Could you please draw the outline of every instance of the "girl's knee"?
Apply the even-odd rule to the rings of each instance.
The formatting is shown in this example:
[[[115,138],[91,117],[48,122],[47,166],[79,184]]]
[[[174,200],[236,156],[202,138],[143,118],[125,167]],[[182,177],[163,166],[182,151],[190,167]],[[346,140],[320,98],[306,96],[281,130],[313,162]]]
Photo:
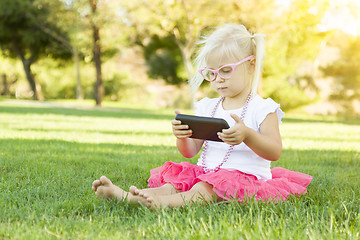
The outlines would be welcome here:
[[[195,184],[191,189],[192,191],[196,191],[201,192],[205,191],[209,192],[213,192],[213,186],[205,182],[199,182]]]
[[[223,201],[223,199],[217,195],[213,188],[214,187],[210,184],[205,182],[199,182],[195,184],[190,190],[191,191],[194,193],[200,194],[201,196],[205,196],[209,197],[209,200],[212,199],[217,202],[222,201]]]

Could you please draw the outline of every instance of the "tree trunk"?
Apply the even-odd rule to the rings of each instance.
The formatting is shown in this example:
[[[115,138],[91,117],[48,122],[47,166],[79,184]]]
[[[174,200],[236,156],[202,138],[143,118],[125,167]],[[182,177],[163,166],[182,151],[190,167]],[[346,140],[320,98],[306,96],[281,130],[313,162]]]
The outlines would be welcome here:
[[[22,58],[22,61],[25,73],[31,89],[33,93],[33,99],[35,100],[39,100],[37,92],[35,80],[33,75],[31,71],[31,62],[24,58]]]
[[[78,52],[76,47],[73,47],[72,50],[75,64],[76,78],[76,99],[79,100],[83,100],[83,94],[82,90],[81,81],[79,65],[79,59]]]
[[[9,87],[7,81],[7,76],[6,74],[2,74],[1,76],[3,85],[3,89],[1,93],[2,96],[4,96],[8,94],[9,92]]]
[[[96,104],[97,106],[101,106],[102,101],[104,93],[103,81],[102,80],[101,59],[101,53],[100,38],[99,29],[96,24],[92,21],[93,39],[93,58],[96,70],[96,74],[95,93],[95,98]],[[90,3],[92,10],[93,15],[95,15],[97,9],[97,5],[98,1],[96,0],[90,0]]]
[[[94,62],[96,70],[96,74],[95,93],[96,106],[101,106],[102,101],[104,92],[104,89],[102,79],[101,59],[100,40],[99,34],[99,30],[94,24],[93,27],[93,41],[94,39],[93,54]]]
[[[25,73],[31,89],[33,93],[33,99],[36,100],[44,100],[44,96],[42,94],[41,90],[41,86],[38,84],[36,84],[34,76],[31,71],[31,64],[33,63],[33,59],[35,59],[33,56],[27,59],[25,57],[20,49],[18,48],[16,43],[14,41],[13,46],[15,51],[19,58],[21,59]]]

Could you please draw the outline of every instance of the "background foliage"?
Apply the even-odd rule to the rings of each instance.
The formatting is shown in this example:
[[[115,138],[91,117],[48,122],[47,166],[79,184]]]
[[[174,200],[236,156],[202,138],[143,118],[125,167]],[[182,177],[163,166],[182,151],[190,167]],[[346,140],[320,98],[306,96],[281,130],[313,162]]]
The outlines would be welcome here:
[[[266,33],[267,48],[261,93],[265,97],[272,97],[281,104],[284,110],[293,109],[319,100],[323,86],[317,84],[319,78],[335,79],[330,100],[335,100],[351,115],[356,116],[356,101],[360,102],[358,78],[360,74],[356,63],[360,57],[358,49],[359,37],[352,37],[342,32],[320,30],[319,26],[331,7],[330,1],[320,0],[295,0],[291,1],[267,0],[252,1],[240,0],[201,0],[196,2],[188,0],[155,0],[150,2],[145,0],[122,1],[106,0],[51,0],[3,0],[0,9],[0,94],[20,98],[54,99],[59,98],[96,98],[96,94],[103,94],[105,99],[120,101],[125,99],[135,101],[139,94],[143,99],[158,104],[159,100],[165,101],[165,106],[174,106],[180,96],[187,98],[190,103],[190,96],[186,97],[186,83],[194,71],[191,62],[196,52],[196,43],[202,35],[209,33],[214,27],[230,22],[244,24],[252,33]],[[341,49],[341,61],[326,66],[318,60],[325,46]],[[95,66],[94,50],[95,42],[100,46],[100,62],[102,69],[100,74]],[[198,97],[208,95],[208,87],[205,83]],[[358,5],[350,5],[351,13],[356,17]],[[94,25],[99,31],[99,39],[94,42]],[[91,11],[94,2],[97,7],[96,12]],[[316,74],[320,65],[323,75]],[[305,71],[302,67],[306,64],[311,67]],[[159,91],[154,93],[150,90],[155,88]],[[95,85],[100,75],[101,82]],[[166,95],[172,95],[174,99],[169,99]],[[18,42],[20,50],[15,50]],[[98,92],[99,88],[104,88],[103,92]],[[341,41],[348,38],[352,40]]]

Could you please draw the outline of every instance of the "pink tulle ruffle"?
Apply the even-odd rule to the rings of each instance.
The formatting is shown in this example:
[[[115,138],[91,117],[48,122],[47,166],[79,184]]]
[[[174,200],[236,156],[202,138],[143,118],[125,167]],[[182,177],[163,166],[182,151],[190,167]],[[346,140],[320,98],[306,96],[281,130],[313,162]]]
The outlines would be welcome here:
[[[259,179],[252,175],[246,174],[236,170],[232,171],[222,169],[213,173],[205,173],[202,167],[186,162],[177,163],[171,162],[167,162],[160,167],[150,170],[151,177],[148,180],[148,185],[150,188],[159,187],[166,183],[170,183],[177,189],[184,191],[188,191],[197,183],[201,181],[206,182],[213,186],[214,192],[220,197],[228,200],[235,199],[241,202],[248,198],[255,197],[255,199],[264,201],[273,200],[286,200],[290,194],[294,194],[299,195],[307,193],[306,187],[311,183],[312,176],[302,173],[288,170],[280,167],[276,167],[271,170],[272,175],[272,179],[266,181]]]

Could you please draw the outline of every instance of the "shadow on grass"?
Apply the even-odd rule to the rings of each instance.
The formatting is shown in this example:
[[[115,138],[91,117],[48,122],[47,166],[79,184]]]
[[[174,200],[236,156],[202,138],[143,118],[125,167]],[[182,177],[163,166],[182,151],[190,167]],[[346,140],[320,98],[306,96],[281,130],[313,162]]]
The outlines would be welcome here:
[[[325,123],[330,124],[339,123],[349,125],[360,125],[360,120],[355,120],[357,119],[352,120],[336,119],[315,119],[312,117],[310,115],[308,119],[297,118],[295,117],[285,117],[283,120],[284,123]]]
[[[138,130],[140,131],[132,130],[126,130],[128,131],[121,130],[117,131],[115,130],[111,131],[105,130],[96,130],[98,129],[93,130],[87,129],[86,132],[89,133],[97,133],[101,132],[101,134],[110,135],[118,135],[119,137],[124,136],[142,136],[146,135],[151,136],[173,136],[171,131],[166,132],[154,131],[150,131]],[[47,127],[46,129],[40,127],[38,128],[32,128],[26,127],[28,128],[18,127],[12,127],[13,131],[14,130],[25,132],[27,131],[40,132],[46,133],[53,132],[67,132],[73,134],[79,133],[83,133],[85,131],[82,129],[72,128],[68,129],[62,128],[51,128]],[[169,125],[170,127],[170,122]]]
[[[88,109],[72,107],[65,107],[57,106],[59,107],[43,106],[39,107],[35,106],[17,106],[13,105],[11,106],[0,106],[0,113],[25,114],[50,114],[70,116],[74,116],[101,117],[124,118],[142,119],[165,120],[172,120],[175,116],[172,114],[166,114],[157,112],[157,110],[128,109],[118,108],[108,108]],[[339,123],[349,125],[360,125],[360,120],[353,120],[331,119],[314,119],[312,116],[306,119],[291,117],[285,117],[283,120],[284,123],[329,123],[327,124],[335,123]]]
[[[83,117],[83,116],[90,117],[101,117],[124,118],[141,119],[170,120],[174,118],[174,115],[157,113],[155,109],[154,111],[148,110],[126,109],[109,108],[103,109],[88,109],[76,108],[54,107],[39,107],[9,106],[0,106],[0,113],[7,113],[23,115],[24,114],[47,114],[45,115],[51,114],[68,116],[72,116]]]

